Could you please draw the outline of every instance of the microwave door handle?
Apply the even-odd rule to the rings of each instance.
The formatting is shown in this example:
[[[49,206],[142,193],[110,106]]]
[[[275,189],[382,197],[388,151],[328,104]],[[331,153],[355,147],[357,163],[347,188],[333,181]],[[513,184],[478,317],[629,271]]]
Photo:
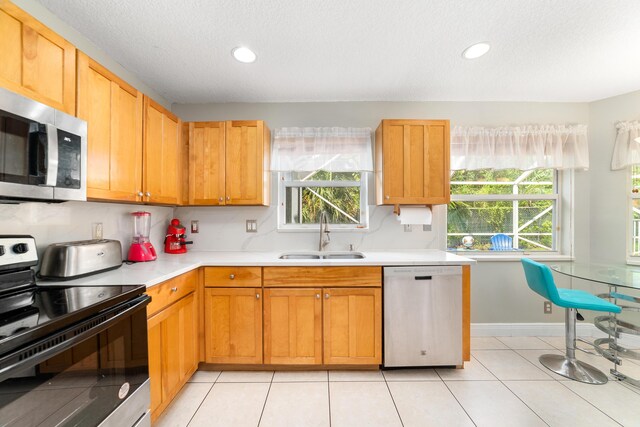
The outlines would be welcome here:
[[[59,155],[58,142],[58,134],[57,129],[54,125],[46,124],[47,136],[47,148],[46,152],[47,158],[46,166],[47,170],[45,186],[55,187],[57,183],[58,169],[59,160],[58,155]]]

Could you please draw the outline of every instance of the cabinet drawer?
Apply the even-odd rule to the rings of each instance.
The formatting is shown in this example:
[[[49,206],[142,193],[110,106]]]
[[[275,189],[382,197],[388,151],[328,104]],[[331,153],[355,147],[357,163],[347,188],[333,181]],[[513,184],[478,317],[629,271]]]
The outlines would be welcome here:
[[[147,293],[152,299],[147,308],[147,313],[148,317],[195,291],[198,278],[198,270],[194,270],[147,289]]]
[[[262,271],[261,267],[205,267],[204,282],[205,287],[262,287]]]
[[[264,287],[320,287],[324,286],[335,287],[381,287],[382,277],[382,272],[381,267],[374,266],[318,267],[313,267],[306,266],[302,267],[264,267]]]

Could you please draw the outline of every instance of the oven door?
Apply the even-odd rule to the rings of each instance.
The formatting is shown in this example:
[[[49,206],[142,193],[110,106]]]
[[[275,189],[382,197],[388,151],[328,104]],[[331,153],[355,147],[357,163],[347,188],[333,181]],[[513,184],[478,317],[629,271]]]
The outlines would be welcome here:
[[[149,400],[146,306],[151,298],[144,295],[109,309],[41,340],[23,347],[0,358],[0,426],[90,426],[105,425],[132,426],[148,418]]]

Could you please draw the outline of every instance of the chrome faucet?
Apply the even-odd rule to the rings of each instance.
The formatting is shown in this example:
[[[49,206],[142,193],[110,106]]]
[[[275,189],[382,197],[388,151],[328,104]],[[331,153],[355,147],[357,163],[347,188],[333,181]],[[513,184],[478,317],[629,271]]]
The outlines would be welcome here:
[[[325,211],[320,212],[320,217],[319,221],[320,225],[319,247],[319,251],[321,251],[329,244],[330,240],[328,220],[328,217]]]

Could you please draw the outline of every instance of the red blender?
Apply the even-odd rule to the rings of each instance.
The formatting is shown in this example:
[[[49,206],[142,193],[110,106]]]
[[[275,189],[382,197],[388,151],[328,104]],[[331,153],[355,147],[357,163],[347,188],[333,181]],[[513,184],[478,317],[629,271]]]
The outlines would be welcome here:
[[[131,213],[134,218],[134,230],[132,242],[128,254],[128,261],[141,262],[152,261],[157,258],[156,252],[149,239],[151,223],[151,216],[150,212],[139,211]]]
[[[164,252],[172,254],[182,254],[187,252],[187,248],[186,245],[194,243],[191,241],[186,241],[186,228],[181,224],[179,219],[176,218],[172,219],[168,228],[164,243],[165,245]]]

